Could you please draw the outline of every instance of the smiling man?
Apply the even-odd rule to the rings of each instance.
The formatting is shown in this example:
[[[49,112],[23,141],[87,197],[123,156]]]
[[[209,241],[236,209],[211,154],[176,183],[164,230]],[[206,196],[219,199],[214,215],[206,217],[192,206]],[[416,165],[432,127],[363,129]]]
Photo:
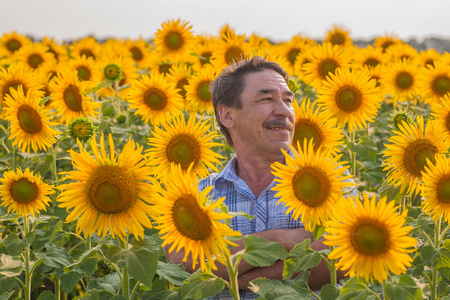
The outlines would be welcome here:
[[[255,56],[227,67],[210,85],[215,114],[221,131],[229,144],[235,148],[235,155],[221,172],[212,174],[200,182],[199,189],[214,185],[213,194],[214,199],[226,197],[224,202],[232,212],[244,211],[256,217],[250,220],[242,216],[236,216],[231,220],[233,229],[239,231],[244,235],[253,234],[271,241],[279,242],[289,251],[297,244],[307,239],[312,239],[312,235],[303,228],[303,224],[298,220],[292,220],[290,214],[286,215],[287,207],[276,204],[279,199],[275,197],[276,192],[271,190],[275,185],[274,176],[271,172],[271,164],[276,161],[284,163],[285,159],[281,149],[288,151],[293,138],[295,117],[292,105],[294,94],[288,87],[288,75],[282,67],[259,56]],[[241,299],[252,299],[260,297],[248,290],[248,283],[254,279],[260,277],[282,280],[283,261],[279,261],[268,267],[255,267],[241,260],[238,271],[238,277]],[[329,271],[325,263],[321,264],[312,270],[308,284],[313,291],[329,282]],[[167,254],[167,259],[181,264],[184,252],[174,253]],[[211,299],[232,299],[229,291],[225,290]],[[219,264],[217,275],[227,279],[226,267]],[[312,248],[318,250],[328,248],[319,240],[311,244]],[[240,239],[238,247],[232,247],[231,252],[235,253],[244,248],[244,242]],[[183,263],[188,271],[192,271],[192,261]]]

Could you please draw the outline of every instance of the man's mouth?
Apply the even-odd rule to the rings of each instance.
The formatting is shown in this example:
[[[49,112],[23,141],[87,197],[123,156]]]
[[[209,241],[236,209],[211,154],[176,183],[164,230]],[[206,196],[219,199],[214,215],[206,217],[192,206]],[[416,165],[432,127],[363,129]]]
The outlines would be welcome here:
[[[283,130],[290,131],[293,129],[293,125],[289,120],[281,119],[275,119],[277,120],[269,121],[268,121],[263,124],[265,128],[273,130]]]

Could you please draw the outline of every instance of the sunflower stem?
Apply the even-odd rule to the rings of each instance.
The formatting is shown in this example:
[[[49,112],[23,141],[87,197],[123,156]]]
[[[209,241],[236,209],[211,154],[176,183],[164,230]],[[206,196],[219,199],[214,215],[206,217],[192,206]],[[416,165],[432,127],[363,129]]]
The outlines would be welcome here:
[[[240,298],[239,294],[238,277],[237,268],[238,262],[234,267],[232,264],[230,256],[226,257],[227,268],[230,280],[230,284],[229,291],[231,295],[232,295],[234,300],[239,300]]]
[[[31,298],[31,278],[30,257],[30,245],[27,243],[24,250],[25,252],[24,258],[25,270],[25,287],[24,292],[25,296],[25,300],[30,300]],[[24,215],[23,217],[24,225],[24,234],[23,238],[24,240],[26,236],[29,231],[29,220],[28,215]]]
[[[437,295],[437,288],[438,278],[439,276],[438,271],[436,267],[433,267],[432,276],[431,294],[431,298],[432,300],[436,299]],[[440,244],[440,233],[441,221],[442,217],[439,218],[439,219],[435,221],[435,232],[434,230],[435,236],[435,241],[434,245],[435,249],[438,249]]]
[[[383,290],[383,296],[384,300],[388,300],[390,299],[388,295],[387,296],[386,287],[386,280],[384,280],[382,284]]]
[[[446,233],[450,228],[450,225],[447,225],[447,226],[442,232],[440,236],[440,240],[443,240]]]
[[[115,79],[113,83],[114,87],[114,91],[115,99],[117,107],[117,115],[120,115],[121,113],[121,100],[119,94],[119,80]]]
[[[356,176],[356,152],[352,151],[354,150],[348,150],[350,151],[351,163],[351,173],[355,178]],[[350,133],[351,141],[354,145],[356,138],[356,131],[354,131]]]
[[[52,144],[52,146],[48,148],[50,148],[50,154],[52,157],[52,161],[51,172],[53,176],[55,187],[57,186],[58,182],[57,170],[56,159],[56,155],[54,149]]]
[[[330,270],[330,283],[336,287],[337,287],[337,279],[336,268],[335,266],[336,260],[331,258],[330,263],[328,266]],[[334,250],[334,246],[330,246],[330,253]]]
[[[60,280],[58,276],[55,276],[55,295],[57,300],[60,300],[61,298],[61,291]]]
[[[130,298],[132,300],[134,298],[137,291],[140,285],[140,284],[139,280],[135,285],[131,293]]]
[[[130,299],[129,288],[129,284],[128,267],[129,266],[125,265],[122,270],[122,279],[121,283],[122,289],[122,294],[127,300]],[[128,237],[125,237],[125,240],[123,240],[119,239],[119,242],[122,249],[128,249]]]

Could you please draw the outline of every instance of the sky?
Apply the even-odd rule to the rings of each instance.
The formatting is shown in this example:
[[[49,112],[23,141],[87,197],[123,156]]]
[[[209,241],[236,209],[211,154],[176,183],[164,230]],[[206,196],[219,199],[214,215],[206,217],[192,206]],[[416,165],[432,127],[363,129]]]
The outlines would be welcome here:
[[[15,30],[40,40],[44,36],[52,37],[59,41],[73,40],[91,35],[99,39],[110,38],[152,38],[163,22],[178,18],[189,22],[194,32],[198,34],[208,33],[215,36],[223,25],[228,24],[239,34],[249,35],[256,33],[277,42],[289,40],[293,36],[299,34],[315,39],[323,39],[327,31],[335,24],[340,25],[349,30],[351,38],[366,40],[385,34],[396,34],[399,38],[406,39],[414,38],[418,40],[429,37],[436,37],[450,39],[450,19],[448,15],[450,8],[450,1],[442,0],[312,0],[306,1],[300,0],[177,0],[0,0],[2,15],[0,19],[0,33],[9,33]]]

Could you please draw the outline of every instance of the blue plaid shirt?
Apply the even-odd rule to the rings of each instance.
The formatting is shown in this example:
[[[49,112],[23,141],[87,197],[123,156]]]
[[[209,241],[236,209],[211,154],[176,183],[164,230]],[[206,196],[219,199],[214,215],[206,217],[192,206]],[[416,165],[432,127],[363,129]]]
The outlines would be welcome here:
[[[285,229],[303,227],[303,224],[298,220],[291,220],[292,214],[286,215],[287,208],[283,205],[276,205],[280,197],[274,197],[277,192],[270,190],[277,184],[274,181],[256,198],[251,190],[244,180],[237,176],[236,171],[236,157],[234,156],[223,170],[219,173],[214,173],[199,182],[199,191],[209,186],[215,186],[212,191],[214,200],[225,196],[224,204],[226,204],[230,212],[237,212],[244,211],[256,218],[250,220],[243,216],[236,216],[231,219],[232,229],[239,231],[244,235],[250,234],[267,230],[285,228]],[[240,294],[240,298],[244,300],[249,299],[254,299],[261,296],[247,290],[241,290]],[[231,295],[226,288],[220,293],[213,297],[209,298],[210,300],[223,299],[232,299]]]
[[[299,220],[291,220],[292,212],[286,216],[287,207],[281,204],[276,205],[280,197],[275,197],[276,192],[271,189],[276,186],[276,182],[272,181],[270,185],[256,198],[251,190],[244,180],[237,176],[236,171],[236,157],[235,155],[220,173],[214,173],[199,182],[199,191],[209,186],[214,186],[212,192],[213,199],[217,199],[223,197],[227,197],[224,201],[230,212],[237,212],[244,211],[256,218],[250,220],[243,216],[236,216],[231,219],[232,229],[239,231],[244,235],[255,233],[272,229],[278,229],[282,228],[287,229],[305,227]],[[244,300],[260,298],[259,295],[247,290],[240,290],[240,299]],[[227,289],[225,289],[217,295],[208,299],[213,300],[233,299]],[[353,188],[352,195],[357,196],[357,190]],[[293,156],[293,152],[289,151],[289,155]],[[345,181],[353,181],[351,178]]]

